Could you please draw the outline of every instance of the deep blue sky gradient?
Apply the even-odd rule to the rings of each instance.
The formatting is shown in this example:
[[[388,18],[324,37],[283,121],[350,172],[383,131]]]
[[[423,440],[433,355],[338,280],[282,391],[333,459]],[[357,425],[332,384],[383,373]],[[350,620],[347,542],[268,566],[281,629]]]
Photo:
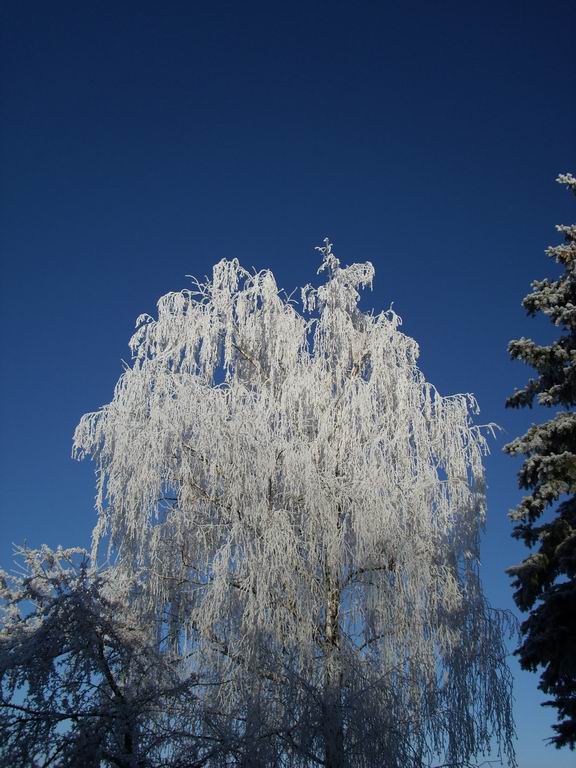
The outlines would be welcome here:
[[[205,275],[221,257],[238,257],[245,266],[271,267],[287,290],[314,280],[319,259],[313,249],[328,234],[342,262],[371,260],[376,268],[375,290],[364,298],[365,307],[394,308],[404,319],[404,330],[420,342],[422,369],[442,393],[473,391],[480,401],[482,422],[497,422],[503,429],[488,460],[489,510],[482,568],[488,596],[498,607],[513,607],[505,568],[526,554],[511,538],[507,510],[518,500],[514,461],[502,453],[502,445],[547,413],[504,411],[504,400],[531,372],[507,360],[506,342],[523,334],[551,338],[545,323],[527,319],[519,304],[533,279],[555,272],[543,249],[559,240],[553,225],[575,221],[574,202],[554,180],[558,172],[575,171],[576,9],[574,2],[297,2],[280,4],[243,2],[4,2],[1,21],[0,211],[2,372],[1,383],[1,564],[10,564],[12,543],[87,544],[94,520],[92,467],[70,459],[71,433],[81,414],[110,400],[136,316],[153,310],[160,294],[187,286],[186,274]],[[543,746],[553,714],[540,708],[536,676],[519,672],[515,664],[519,763],[522,768],[568,768],[575,756]]]

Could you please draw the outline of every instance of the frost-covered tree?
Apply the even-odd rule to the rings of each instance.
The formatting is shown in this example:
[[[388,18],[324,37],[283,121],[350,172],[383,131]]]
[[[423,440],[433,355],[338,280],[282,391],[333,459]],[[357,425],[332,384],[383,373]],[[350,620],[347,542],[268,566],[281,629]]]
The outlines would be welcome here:
[[[137,603],[144,614],[155,614],[161,627],[170,627],[174,652],[184,659],[188,671],[211,683],[203,687],[202,703],[212,714],[208,722],[227,744],[239,745],[225,757],[216,754],[206,765],[424,768],[443,755],[450,765],[462,765],[497,746],[513,764],[510,682],[503,640],[507,619],[488,607],[479,583],[478,546],[484,511],[482,454],[486,451],[485,437],[470,419],[477,406],[470,395],[440,396],[417,369],[418,345],[399,330],[400,320],[391,310],[377,315],[359,311],[359,289],[372,283],[373,267],[369,262],[342,268],[327,240],[322,248],[324,284],[302,290],[302,310],[279,290],[270,270],[250,274],[234,260],[217,263],[211,280],[160,298],[157,319],[141,315],[131,345],[133,361],[120,378],[111,404],[83,418],[74,436],[77,456],[91,455],[97,464],[99,518],[93,541],[95,555],[104,546],[120,568],[146,573]]]
[[[82,549],[37,550],[21,549],[18,553],[24,565],[14,576],[0,571],[0,595],[3,605],[0,639],[0,767],[5,768],[102,768],[189,768],[215,752],[215,743],[199,737],[197,700],[201,680],[182,673],[181,660],[159,650],[153,624],[130,608],[139,588],[137,580],[113,569],[95,569]]]
[[[505,447],[510,454],[527,456],[519,473],[519,485],[530,492],[511,513],[515,526],[513,535],[535,550],[522,563],[509,569],[516,590],[514,596],[517,606],[531,613],[522,626],[523,642],[517,652],[523,668],[534,671],[543,666],[539,687],[552,698],[547,704],[557,708],[559,721],[554,727],[556,734],[551,741],[558,747],[576,745],[576,414],[573,409],[576,404],[576,225],[556,228],[565,238],[564,244],[548,248],[547,253],[563,267],[563,273],[556,279],[534,281],[531,292],[522,303],[531,317],[542,311],[561,331],[559,338],[549,345],[540,345],[527,338],[512,341],[509,346],[510,356],[531,365],[538,374],[507,400],[508,407],[532,406],[535,400],[540,405],[563,409],[545,423],[531,426],[525,435]],[[576,179],[569,174],[559,176],[557,180],[576,194]],[[559,501],[553,513],[549,508]]]

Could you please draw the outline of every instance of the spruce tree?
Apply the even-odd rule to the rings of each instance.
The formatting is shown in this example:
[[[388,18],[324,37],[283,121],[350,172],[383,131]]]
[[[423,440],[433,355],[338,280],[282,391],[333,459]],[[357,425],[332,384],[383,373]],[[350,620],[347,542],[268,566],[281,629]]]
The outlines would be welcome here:
[[[509,348],[510,358],[521,360],[534,368],[537,375],[507,400],[507,407],[532,407],[533,403],[562,409],[545,423],[531,426],[523,437],[516,439],[504,448],[509,454],[526,456],[519,474],[519,487],[530,492],[510,514],[515,524],[513,535],[533,550],[523,562],[508,569],[515,588],[514,599],[520,609],[530,613],[522,625],[523,642],[517,650],[522,668],[533,671],[543,668],[539,688],[551,698],[544,704],[558,709],[558,722],[553,727],[556,733],[551,740],[557,748],[576,746],[576,494],[576,384],[576,225],[558,225],[557,230],[566,238],[564,243],[547,249],[546,253],[564,268],[559,278],[534,281],[531,292],[522,302],[530,317],[543,312],[560,330],[560,336],[550,345],[540,345],[526,338],[510,341]],[[576,178],[566,173],[556,179],[576,195]]]

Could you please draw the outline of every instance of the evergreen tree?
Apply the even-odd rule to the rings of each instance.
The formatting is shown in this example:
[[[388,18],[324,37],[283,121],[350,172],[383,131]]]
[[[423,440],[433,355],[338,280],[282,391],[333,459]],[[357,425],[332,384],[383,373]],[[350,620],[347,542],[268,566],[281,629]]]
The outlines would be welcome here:
[[[538,374],[507,400],[507,407],[531,407],[534,402],[547,407],[557,406],[563,409],[545,423],[531,426],[524,436],[507,445],[505,450],[512,455],[523,454],[526,458],[519,474],[519,485],[530,492],[510,514],[515,523],[513,535],[535,550],[521,563],[508,569],[515,588],[514,598],[519,608],[531,613],[522,626],[523,642],[516,652],[524,669],[534,671],[543,666],[539,688],[552,698],[545,704],[558,708],[558,722],[554,727],[556,734],[551,740],[558,748],[568,746],[573,749],[576,743],[576,415],[573,408],[576,404],[576,225],[560,225],[556,229],[564,235],[565,243],[548,249],[546,253],[562,265],[564,271],[557,280],[536,280],[522,303],[531,317],[540,311],[562,330],[559,338],[550,345],[539,345],[526,337],[512,341],[509,346],[510,356],[532,366]],[[567,173],[556,180],[576,194],[576,178]],[[554,512],[549,508],[559,502]]]

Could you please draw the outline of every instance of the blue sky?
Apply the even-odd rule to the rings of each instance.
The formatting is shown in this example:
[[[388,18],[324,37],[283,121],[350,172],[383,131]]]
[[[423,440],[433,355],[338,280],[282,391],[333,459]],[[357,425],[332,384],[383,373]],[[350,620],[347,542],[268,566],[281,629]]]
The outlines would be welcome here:
[[[186,274],[205,275],[221,257],[237,257],[245,266],[271,267],[287,290],[313,280],[319,260],[313,248],[329,235],[342,262],[371,260],[376,268],[376,284],[363,303],[378,309],[393,306],[421,347],[421,369],[442,393],[474,391],[482,409],[481,420],[502,426],[487,463],[489,510],[483,553],[483,576],[489,598],[499,607],[513,607],[505,568],[525,555],[511,537],[507,511],[518,500],[514,461],[501,452],[504,444],[547,413],[505,411],[503,401],[530,373],[507,359],[506,342],[523,334],[551,338],[545,323],[527,319],[519,304],[533,279],[555,272],[542,251],[558,239],[553,225],[575,221],[573,200],[554,180],[558,172],[576,171],[576,56],[575,52],[576,8],[573,2],[294,2],[36,3],[23,0],[3,6],[1,24],[0,207],[2,376],[1,384],[1,564],[10,563],[12,543],[87,544],[94,520],[92,467],[70,459],[71,433],[80,416],[110,400],[136,316],[152,311],[160,294],[187,286]],[[571,767],[575,755],[543,746],[554,714],[540,708],[536,677],[514,667],[520,768]]]

